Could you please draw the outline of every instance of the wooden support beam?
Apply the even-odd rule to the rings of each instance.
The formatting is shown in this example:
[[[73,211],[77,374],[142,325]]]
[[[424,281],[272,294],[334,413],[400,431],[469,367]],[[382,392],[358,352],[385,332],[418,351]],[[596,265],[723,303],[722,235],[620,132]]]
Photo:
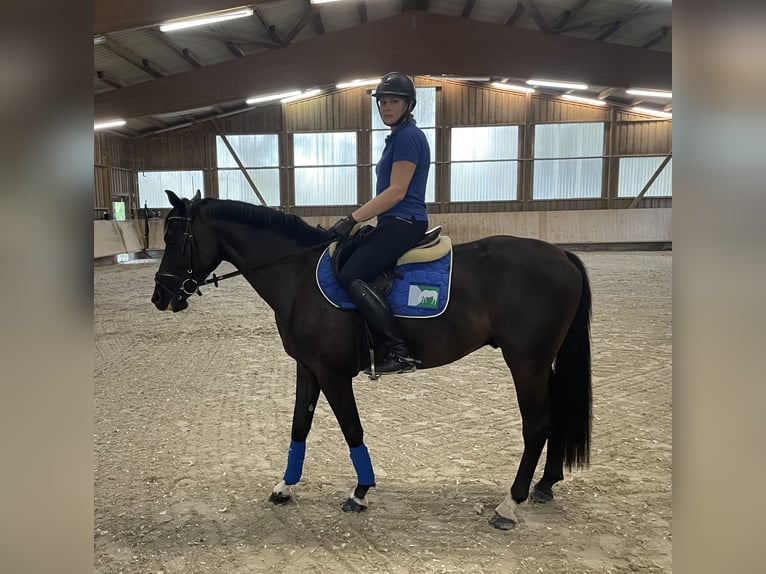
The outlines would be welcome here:
[[[466,0],[461,13],[461,17],[464,18],[470,18],[470,14],[473,9],[475,4],[475,0]]]
[[[102,71],[97,71],[96,74],[97,78],[103,82],[115,88],[122,88],[125,84],[121,81],[113,77],[106,72]]]
[[[522,2],[518,1],[516,7],[512,13],[505,22],[505,25],[513,26],[523,14],[525,12],[525,8]]]
[[[611,24],[606,29],[595,36],[594,39],[600,41],[604,40],[622,27],[628,22],[624,21],[616,21]]]
[[[367,8],[366,1],[362,0],[357,3],[357,8],[359,16],[360,22],[363,24],[368,22]]]
[[[151,28],[150,33],[159,41],[169,48],[186,61],[193,67],[198,68],[202,66],[197,57],[187,48],[183,48],[181,47],[170,39],[167,34],[160,32],[158,28]]]
[[[314,17],[320,10],[318,7],[314,6],[308,8],[303,14],[300,19],[291,30],[286,37],[282,45],[286,46],[290,44]]]
[[[260,22],[263,27],[267,32],[276,45],[282,45],[283,41],[276,30],[276,26],[268,24],[260,10],[255,6],[254,11],[257,18]]]
[[[641,46],[641,48],[647,49],[666,38],[671,28],[672,27],[662,27],[660,33],[655,36]]]
[[[188,33],[192,33],[215,40],[226,42],[230,42],[239,45],[244,45],[262,48],[274,49],[282,47],[281,45],[245,37],[239,36],[233,36],[229,34],[223,34],[194,29],[190,29]]]
[[[591,0],[579,0],[575,6],[569,10],[565,11],[559,20],[554,24],[553,28],[554,32],[558,32],[562,28],[574,18],[575,18],[580,11]]]
[[[231,145],[222,128],[218,119],[214,118],[211,123],[227,148],[250,186],[260,201],[262,205],[268,207],[268,205],[250,176],[235,150]]]
[[[128,48],[117,42],[109,36],[104,35],[104,41],[101,45],[132,65],[154,77],[159,78],[165,75],[162,70],[147,58],[144,58]]]
[[[628,207],[628,209],[636,207],[640,201],[661,173],[672,158],[672,149],[664,159],[662,163],[658,167],[643,188],[636,197],[631,203]]]
[[[527,10],[533,19],[540,30],[545,33],[551,33],[552,31],[550,25],[546,22],[544,18],[532,0],[520,0]]]
[[[245,54],[238,45],[230,41],[224,41],[224,43],[227,48],[235,57],[240,58],[244,56]]]

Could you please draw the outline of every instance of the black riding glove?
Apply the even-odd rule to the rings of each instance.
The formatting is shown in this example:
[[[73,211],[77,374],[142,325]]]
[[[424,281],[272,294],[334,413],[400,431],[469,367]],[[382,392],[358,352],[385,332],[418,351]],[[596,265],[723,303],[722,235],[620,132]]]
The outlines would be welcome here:
[[[351,214],[350,214],[345,217],[337,221],[329,230],[330,235],[333,239],[337,239],[347,237],[357,223]]]

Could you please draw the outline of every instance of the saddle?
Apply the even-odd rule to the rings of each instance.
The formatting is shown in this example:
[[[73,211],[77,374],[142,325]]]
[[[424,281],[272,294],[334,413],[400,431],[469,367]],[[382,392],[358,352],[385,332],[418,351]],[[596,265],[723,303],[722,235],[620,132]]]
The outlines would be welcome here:
[[[440,234],[443,226],[436,226],[427,232],[422,239],[400,257],[394,265],[378,274],[368,283],[385,297],[391,293],[395,279],[403,276],[396,270],[396,266],[410,263],[419,263],[437,260],[449,252],[451,245],[448,241],[442,241]],[[329,247],[329,252],[331,259],[333,272],[336,278],[343,266],[348,260],[368,233],[375,228],[370,225],[363,225],[355,228],[346,240],[333,242]]]

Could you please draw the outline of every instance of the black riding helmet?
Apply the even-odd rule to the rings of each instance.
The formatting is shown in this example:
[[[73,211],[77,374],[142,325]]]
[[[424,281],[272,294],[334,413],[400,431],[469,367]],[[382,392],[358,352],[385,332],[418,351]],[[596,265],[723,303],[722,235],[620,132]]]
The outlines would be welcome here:
[[[374,94],[379,110],[380,104],[379,98],[384,95],[405,97],[409,105],[407,110],[404,114],[394,125],[399,126],[409,115],[413,110],[416,104],[416,89],[413,81],[408,75],[397,72],[391,72],[384,75],[377,86]]]

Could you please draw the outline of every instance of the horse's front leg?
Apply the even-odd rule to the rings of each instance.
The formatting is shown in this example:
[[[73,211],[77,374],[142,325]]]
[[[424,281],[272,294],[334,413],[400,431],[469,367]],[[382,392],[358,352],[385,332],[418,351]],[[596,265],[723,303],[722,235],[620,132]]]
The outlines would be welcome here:
[[[305,455],[306,439],[310,431],[320,391],[316,376],[302,364],[297,362],[296,393],[291,433],[291,440],[288,455],[287,467],[282,480],[275,486],[269,499],[273,504],[284,504],[291,501],[290,486],[297,484],[301,477]]]
[[[367,447],[363,441],[363,429],[360,419],[353,391],[351,377],[331,377],[322,381],[322,390],[337,419],[348,446],[351,460],[357,475],[357,484],[342,505],[342,510],[346,512],[362,512],[368,507],[366,496],[369,489],[375,486],[375,477],[369,453]]]

